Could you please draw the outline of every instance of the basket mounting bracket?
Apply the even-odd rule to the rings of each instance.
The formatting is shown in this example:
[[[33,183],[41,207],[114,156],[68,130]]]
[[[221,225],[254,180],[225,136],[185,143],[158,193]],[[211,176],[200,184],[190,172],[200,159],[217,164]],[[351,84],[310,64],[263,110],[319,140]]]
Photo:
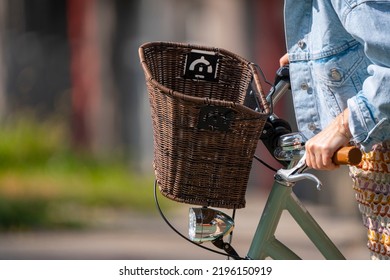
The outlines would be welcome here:
[[[198,129],[205,129],[215,131],[215,130],[220,131],[228,131],[230,127],[231,121],[234,119],[235,113],[232,109],[220,106],[205,106],[200,109],[199,116],[198,125]]]

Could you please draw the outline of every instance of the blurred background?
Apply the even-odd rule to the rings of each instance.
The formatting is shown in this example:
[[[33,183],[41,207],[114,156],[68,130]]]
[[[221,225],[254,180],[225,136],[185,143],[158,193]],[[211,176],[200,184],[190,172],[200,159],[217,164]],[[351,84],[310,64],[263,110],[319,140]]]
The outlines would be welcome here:
[[[131,236],[135,229],[142,236],[143,221],[150,219],[160,220],[154,206],[152,189],[153,181],[153,145],[150,113],[143,73],[139,63],[138,48],[142,43],[150,41],[171,41],[193,43],[223,48],[236,53],[261,66],[268,80],[273,81],[281,57],[285,52],[283,20],[283,1],[232,0],[0,0],[0,259],[28,258],[154,258],[149,255],[139,255],[132,246],[123,250],[123,244],[141,238]],[[329,207],[329,215],[358,221],[358,216],[347,172],[342,169],[332,174],[318,174],[327,185],[326,190],[319,192],[312,186],[300,188],[297,193],[302,199],[314,204]],[[248,193],[259,193],[263,200],[274,173],[257,164],[250,177]],[[292,119],[291,99],[287,97],[276,107],[276,113],[283,118]],[[272,165],[278,167],[259,142],[258,155]],[[163,205],[173,213],[179,207],[164,200]],[[119,242],[110,249],[98,247],[115,240]],[[108,229],[113,236],[98,235]],[[169,255],[153,255],[161,259]],[[119,238],[114,232],[124,233]]]

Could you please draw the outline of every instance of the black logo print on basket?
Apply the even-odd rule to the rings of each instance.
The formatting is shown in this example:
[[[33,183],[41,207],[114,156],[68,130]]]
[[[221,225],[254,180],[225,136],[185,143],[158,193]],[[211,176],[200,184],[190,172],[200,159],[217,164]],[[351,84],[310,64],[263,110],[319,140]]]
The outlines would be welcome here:
[[[184,75],[184,77],[190,79],[202,80],[211,81],[217,81],[216,73],[218,65],[218,55],[212,52],[208,52],[195,50],[193,50],[187,54]]]

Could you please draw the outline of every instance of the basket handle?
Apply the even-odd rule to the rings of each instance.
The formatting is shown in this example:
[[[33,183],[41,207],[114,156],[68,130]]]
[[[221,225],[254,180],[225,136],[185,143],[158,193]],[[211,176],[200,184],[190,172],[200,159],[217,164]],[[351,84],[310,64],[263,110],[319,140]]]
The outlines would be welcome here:
[[[251,62],[249,63],[248,64],[248,68],[249,67],[252,73],[254,81],[255,87],[255,93],[256,97],[260,100],[259,104],[263,104],[263,108],[261,108],[265,114],[269,115],[271,113],[270,110],[270,106],[264,94],[264,92],[261,86],[261,83],[259,69],[260,67],[257,65]],[[262,75],[263,77],[265,76],[263,75]]]

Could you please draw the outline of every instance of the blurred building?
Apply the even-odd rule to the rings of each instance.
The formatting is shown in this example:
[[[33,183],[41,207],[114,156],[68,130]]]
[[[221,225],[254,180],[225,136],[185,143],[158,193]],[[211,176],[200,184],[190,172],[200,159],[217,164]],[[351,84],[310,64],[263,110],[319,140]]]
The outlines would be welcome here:
[[[110,153],[123,146],[140,169],[150,164],[151,153],[150,149],[151,137],[150,121],[143,74],[140,67],[137,50],[142,43],[148,41],[168,41],[189,42],[225,48],[259,63],[271,77],[277,68],[278,57],[284,52],[281,1],[277,4],[260,4],[256,1],[217,0],[213,1],[199,0],[145,0],[141,1],[81,0],[0,0],[1,23],[1,64],[0,81],[1,85],[0,104],[2,116],[26,109],[33,110],[42,116],[59,113],[72,120],[73,138],[77,146],[98,153]]]

